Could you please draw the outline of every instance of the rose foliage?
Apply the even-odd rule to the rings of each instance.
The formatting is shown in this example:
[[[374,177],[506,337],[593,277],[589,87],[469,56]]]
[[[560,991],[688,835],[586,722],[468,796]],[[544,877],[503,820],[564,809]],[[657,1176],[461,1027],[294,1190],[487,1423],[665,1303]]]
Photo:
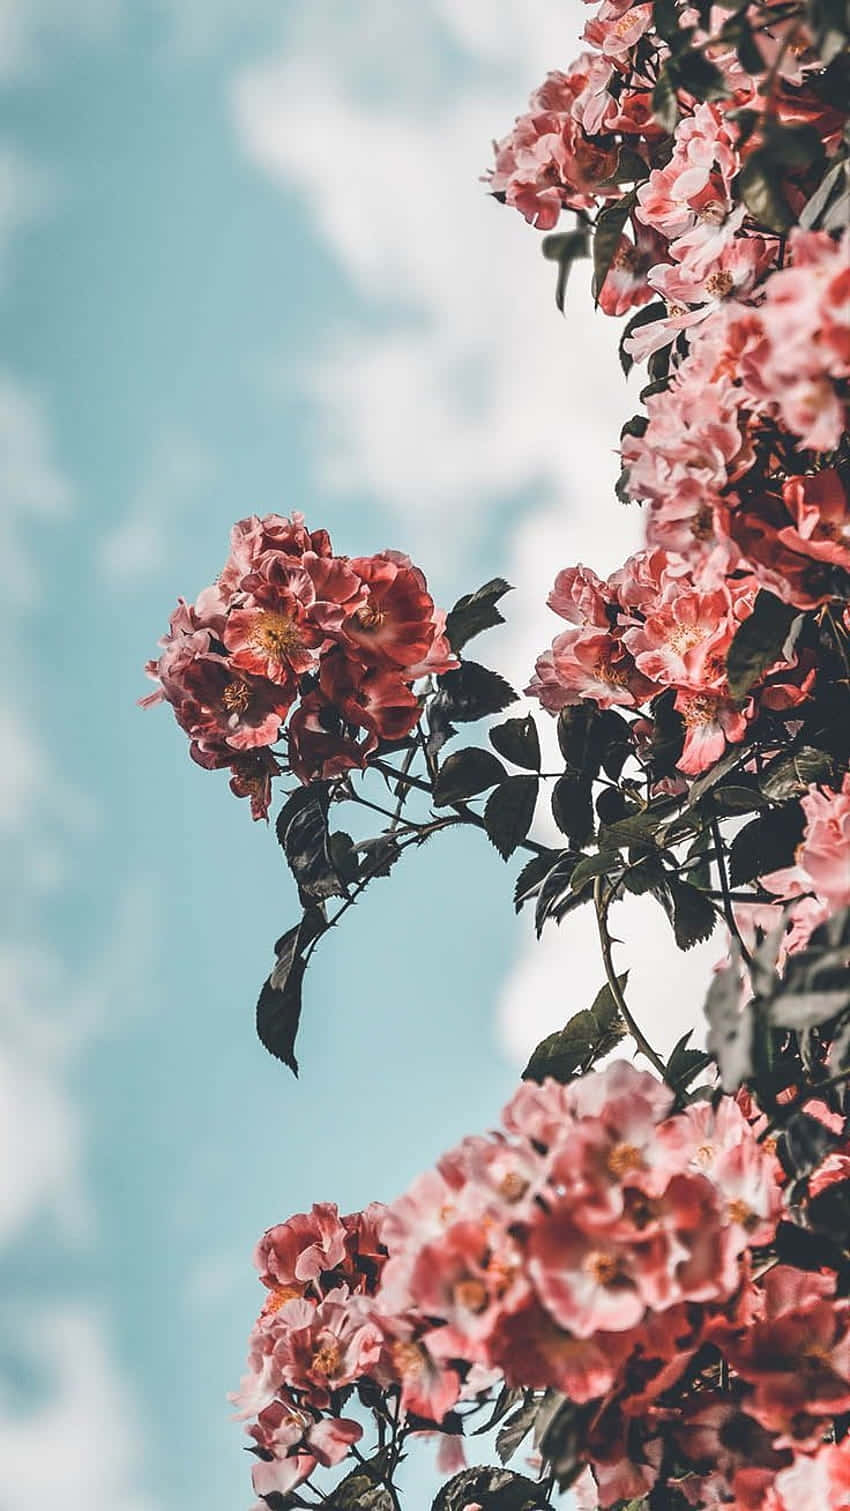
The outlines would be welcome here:
[[[592,259],[594,297],[604,317],[626,318],[620,346],[624,372],[648,364],[638,412],[623,426],[618,499],[643,509],[646,547],[604,580],[582,563],[558,571],[548,602],[564,626],[539,656],[526,693],[557,721],[558,769],[544,771],[538,725],[502,677],[465,653],[470,640],[499,624],[507,583],[498,578],[439,611],[420,569],[396,551],[349,558],[297,514],[240,520],[217,583],[177,607],[151,674],[202,767],[229,769],[232,790],[267,818],[275,779],[293,777],[275,825],[302,911],[280,939],[256,1008],[260,1040],[293,1070],[305,972],[316,946],[405,852],[458,825],[480,829],[505,861],[523,851],[513,902],[542,928],[583,907],[592,916],[601,952],[601,992],[536,1049],[497,1131],[465,1138],[394,1203],[343,1216],[329,1203],[269,1228],[255,1254],[265,1293],[237,1406],[249,1425],[255,1495],[272,1511],[301,1506],[398,1511],[397,1471],[415,1437],[434,1438],[445,1479],[434,1511],[534,1511],[572,1488],[581,1511],[850,1511],[850,524],[850,25],[842,0],[676,4],[604,0],[585,26],[586,50],[568,70],[550,73],[496,150],[488,188],[543,233],[543,254],[557,264],[557,305],[577,259]],[[626,894],[649,894],[665,912],[680,949],[718,933],[720,959],[706,994],[706,1050],[681,1039],[666,1062],[629,1008],[626,975],[615,968],[609,915]],[[465,1467],[465,1439],[495,1432],[496,1467]],[[561,838],[547,845],[530,835],[543,800]],[[628,1035],[648,1070],[610,1056]],[[457,728],[486,721],[486,738],[459,745]],[[522,1470],[505,1467],[525,1444]]]

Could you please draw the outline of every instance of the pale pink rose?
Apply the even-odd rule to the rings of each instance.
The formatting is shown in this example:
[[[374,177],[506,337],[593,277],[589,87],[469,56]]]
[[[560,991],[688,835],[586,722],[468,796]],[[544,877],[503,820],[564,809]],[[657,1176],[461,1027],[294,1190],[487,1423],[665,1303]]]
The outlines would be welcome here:
[[[816,895],[835,909],[850,905],[850,775],[846,775],[839,792],[811,786],[800,802],[807,821],[804,836],[798,855],[798,863],[807,876]]]

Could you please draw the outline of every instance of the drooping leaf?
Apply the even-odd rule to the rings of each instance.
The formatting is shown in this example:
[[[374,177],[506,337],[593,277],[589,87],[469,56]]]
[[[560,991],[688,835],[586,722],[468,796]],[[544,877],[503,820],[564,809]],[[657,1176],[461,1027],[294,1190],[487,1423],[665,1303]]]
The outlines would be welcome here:
[[[708,939],[714,930],[717,918],[711,898],[690,883],[679,880],[667,879],[673,906],[673,926],[677,946],[685,952],[697,943]]]
[[[729,647],[727,655],[727,676],[730,694],[734,699],[743,700],[751,689],[775,662],[790,660],[793,648],[795,622],[798,631],[803,619],[796,609],[782,602],[771,593],[761,589],[758,594],[751,614],[740,624]]]
[[[545,1487],[506,1469],[478,1467],[464,1470],[442,1486],[432,1504],[432,1511],[463,1511],[469,1504],[479,1504],[488,1511],[537,1511],[547,1506]]]
[[[345,892],[346,886],[332,859],[329,843],[328,818],[329,801],[327,783],[317,781],[298,788],[288,799],[276,820],[276,833],[298,888],[301,901],[304,906]]]
[[[476,1436],[489,1432],[496,1425],[523,1399],[525,1393],[522,1388],[503,1385],[500,1389],[492,1413],[471,1435]]]
[[[434,803],[437,807],[457,803],[493,787],[507,776],[504,766],[491,752],[475,747],[470,747],[448,755],[439,771],[434,790]]]
[[[591,780],[585,777],[567,773],[555,783],[551,796],[551,805],[553,817],[559,829],[573,846],[580,849],[592,838],[594,830],[594,817]]]
[[[632,191],[614,203],[607,206],[599,212],[596,220],[593,245],[594,272],[593,283],[594,300],[598,302],[605,280],[615,258],[623,232],[636,201],[636,194]]]
[[[508,777],[495,788],[488,799],[483,816],[487,835],[506,861],[525,838],[533,820],[538,790],[538,777],[529,775]]]
[[[485,630],[504,622],[504,617],[496,607],[497,602],[512,588],[503,578],[494,578],[474,592],[462,596],[447,615],[446,624],[446,635],[453,650],[457,653],[474,637]]]
[[[276,964],[261,990],[256,1009],[256,1024],[258,1036],[266,1049],[290,1068],[297,1077],[298,1065],[294,1050],[300,1020],[303,978],[306,966],[303,952],[327,927],[323,909],[313,905],[305,913],[300,923],[283,935],[276,945]]]
[[[514,904],[516,912],[519,913],[524,904],[537,896],[544,880],[559,859],[559,851],[548,850],[541,854],[532,856],[519,873],[514,888]]]
[[[580,228],[564,233],[554,233],[543,238],[542,247],[543,255],[549,260],[557,261],[558,267],[555,298],[557,309],[563,314],[567,286],[570,272],[574,261],[589,255],[589,240],[587,228]]]
[[[507,760],[528,770],[539,772],[541,759],[539,740],[536,725],[532,715],[522,717],[512,718],[492,727],[489,732],[489,738],[496,751]]]
[[[503,1465],[508,1462],[533,1426],[537,1409],[537,1403],[533,1393],[529,1393],[522,1405],[510,1416],[496,1436],[496,1450]]]
[[[589,882],[600,876],[606,876],[612,881],[620,877],[625,865],[615,851],[605,851],[593,855],[581,856],[573,870],[571,881],[573,891],[579,891]]]
[[[577,863],[581,857],[575,852],[566,849],[547,873],[540,886],[535,911],[535,929],[539,939],[544,923],[550,918],[558,922],[585,899],[580,894],[571,888],[571,879]]]
[[[729,874],[733,885],[745,883],[793,864],[795,851],[803,836],[804,816],[798,803],[792,802],[761,814],[743,827],[734,837],[729,851]]]

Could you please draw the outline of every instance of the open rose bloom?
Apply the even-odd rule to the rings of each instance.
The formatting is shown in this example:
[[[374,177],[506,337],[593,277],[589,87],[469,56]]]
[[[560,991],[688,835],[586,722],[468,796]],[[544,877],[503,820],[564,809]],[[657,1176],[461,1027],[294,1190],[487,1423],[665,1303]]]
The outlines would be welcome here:
[[[268,815],[272,778],[287,766],[304,782],[364,766],[382,739],[400,740],[416,726],[421,708],[412,686],[420,679],[456,666],[444,633],[445,615],[436,610],[421,572],[402,554],[389,551],[370,557],[349,558],[333,555],[327,531],[308,532],[302,514],[245,518],[233,527],[230,554],[216,583],[202,592],[194,604],[178,603],[159,658],[146,667],[159,689],[142,702],[168,701],[190,742],[190,755],[205,768],[230,768],[234,793],[249,797],[254,818]]]

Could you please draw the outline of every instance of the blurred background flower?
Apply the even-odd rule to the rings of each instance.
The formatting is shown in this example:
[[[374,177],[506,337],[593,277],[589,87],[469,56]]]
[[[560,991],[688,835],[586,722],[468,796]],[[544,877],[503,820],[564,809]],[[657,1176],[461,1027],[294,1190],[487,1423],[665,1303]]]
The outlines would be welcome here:
[[[462,1132],[492,1123],[533,1043],[593,997],[602,973],[581,914],[533,946],[530,919],[512,917],[509,873],[477,834],[457,833],[419,854],[385,895],[376,889],[310,970],[297,1084],[255,1041],[252,1006],[275,940],[296,912],[275,840],[211,777],[192,766],[170,718],[136,710],[142,672],[177,594],[193,595],[222,561],[234,517],[299,508],[350,555],[397,547],[421,562],[440,605],[499,572],[515,584],[507,628],[488,641],[486,658],[522,687],[547,632],[544,600],[557,566],[583,559],[606,573],[640,542],[640,518],[613,502],[618,431],[631,406],[615,357],[616,327],[592,312],[580,263],[563,322],[553,307],[553,269],[518,216],[502,214],[478,181],[490,149],[547,70],[573,58],[585,16],[578,0],[359,0],[0,0],[0,326],[0,523],[5,583],[0,809],[6,901],[0,949],[4,1009],[0,1034],[0,1506],[6,1511],[57,1503],[66,1511],[229,1510],[251,1499],[239,1428],[229,1423],[224,1391],[237,1383],[258,1294],[248,1255],[264,1227],[319,1198],[350,1208],[392,1196]],[[674,954],[660,910],[633,900],[632,996],[672,1040],[697,1017],[706,961]]]

